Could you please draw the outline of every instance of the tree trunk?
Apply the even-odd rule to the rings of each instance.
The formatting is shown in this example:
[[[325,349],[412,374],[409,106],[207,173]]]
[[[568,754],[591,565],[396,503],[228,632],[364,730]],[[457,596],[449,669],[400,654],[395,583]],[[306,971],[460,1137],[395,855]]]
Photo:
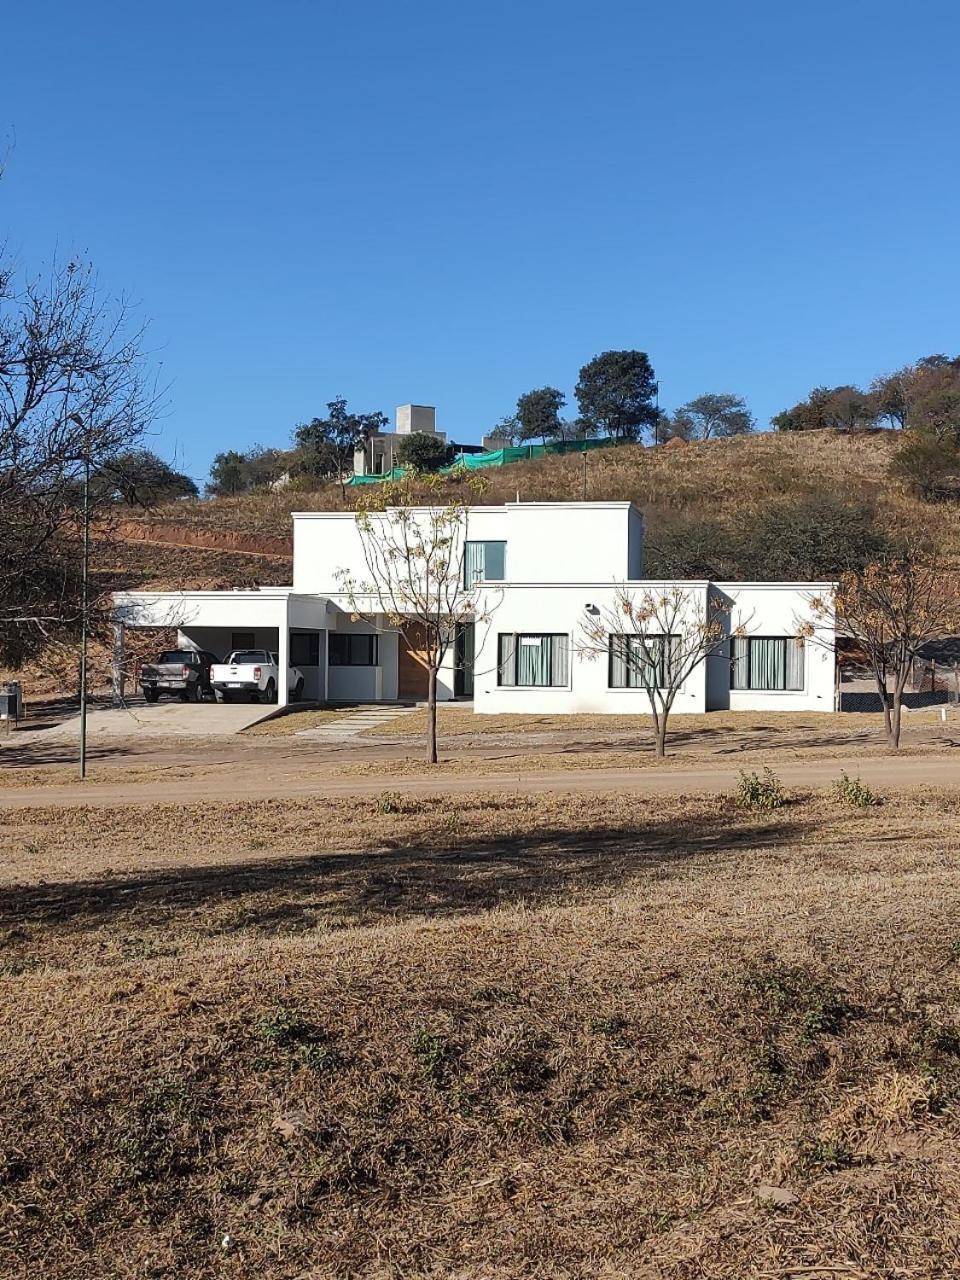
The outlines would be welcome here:
[[[428,676],[428,720],[427,743],[427,763],[432,764],[438,764],[437,739],[437,671],[434,666],[430,666]]]
[[[886,689],[881,689],[881,700],[883,704],[883,731],[887,736],[887,741],[890,742],[893,736],[893,719],[890,708],[890,695],[888,695]]]
[[[894,750],[898,749],[900,744],[901,729],[902,693],[899,689],[894,692],[892,715],[890,716],[891,724],[889,736],[889,744]]]
[[[656,754],[657,758],[665,758],[666,728],[666,722],[662,720],[657,728],[656,733]]]

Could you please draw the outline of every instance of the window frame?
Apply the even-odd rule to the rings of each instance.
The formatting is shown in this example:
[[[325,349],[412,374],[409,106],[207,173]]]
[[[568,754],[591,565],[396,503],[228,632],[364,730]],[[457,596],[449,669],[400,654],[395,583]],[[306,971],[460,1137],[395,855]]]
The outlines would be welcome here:
[[[354,667],[375,668],[380,666],[379,655],[379,637],[378,633],[360,632],[346,632],[330,631],[328,635],[328,667]],[[354,642],[362,641],[369,644],[369,653],[372,660],[358,661],[354,659]],[[335,642],[343,642],[347,656],[345,661],[334,656]]]
[[[497,689],[571,689],[570,633],[556,632],[497,632]],[[553,681],[554,648],[551,643],[549,656],[550,678],[547,683],[519,683],[519,658],[522,640],[536,640],[540,641],[562,639],[566,644],[565,660],[566,664],[565,679],[561,682]],[[501,655],[503,651],[503,641],[509,639],[513,641],[512,663],[513,669],[513,683],[504,683],[503,676],[504,660]]]
[[[642,637],[634,633],[608,633],[608,689],[618,691],[660,692],[670,687],[663,682],[669,665],[674,663],[675,642],[683,641],[679,633],[651,633]],[[657,666],[658,683],[650,685],[642,682],[621,684],[614,683],[614,645],[617,640],[626,641],[628,649],[631,641],[660,641],[661,651]],[[624,656],[623,661],[629,680],[632,668],[630,659]]]
[[[464,543],[462,580],[464,589],[469,590],[482,583],[491,582],[506,582],[506,565],[507,543],[506,539],[466,539]],[[468,548],[476,546],[497,546],[502,547],[503,572],[501,576],[495,577],[488,576],[486,569],[486,549],[484,553],[484,568],[483,575],[468,582]]]
[[[802,636],[788,635],[751,635],[740,637],[732,637],[730,643],[731,693],[760,694],[790,694],[805,693],[807,684],[806,642]],[[784,645],[783,665],[784,677],[783,686],[767,687],[754,687],[752,683],[753,675],[753,646],[756,641],[764,642],[777,641]],[[801,651],[800,668],[800,681],[798,685],[790,685],[788,681],[787,646],[792,644]],[[738,640],[745,641],[747,646],[745,683],[741,684],[737,683],[738,665],[742,660],[735,655]]]

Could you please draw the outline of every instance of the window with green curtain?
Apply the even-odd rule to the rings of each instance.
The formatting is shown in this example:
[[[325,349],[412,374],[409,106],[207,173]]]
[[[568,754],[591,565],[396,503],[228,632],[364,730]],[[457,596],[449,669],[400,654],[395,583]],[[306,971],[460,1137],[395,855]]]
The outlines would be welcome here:
[[[667,664],[673,662],[680,636],[651,635],[643,637],[627,634],[611,634],[609,641],[609,657],[608,688],[666,688],[669,677]]]
[[[804,662],[805,646],[801,637],[734,637],[732,648],[732,689],[746,691],[802,691],[804,684]]]
[[[569,676],[569,636],[564,633],[501,633],[498,637],[498,684],[502,687],[561,687],[567,685]]]
[[[469,588],[481,581],[501,581],[505,579],[505,541],[466,541],[464,545],[464,586]]]

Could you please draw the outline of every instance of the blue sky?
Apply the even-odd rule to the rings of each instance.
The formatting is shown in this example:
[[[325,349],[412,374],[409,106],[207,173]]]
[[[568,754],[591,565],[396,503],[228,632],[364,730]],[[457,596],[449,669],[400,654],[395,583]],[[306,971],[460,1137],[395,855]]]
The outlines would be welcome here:
[[[817,384],[861,380],[932,351],[960,352],[960,78],[956,74],[960,6],[868,0],[645,3],[620,0],[444,3],[170,0],[162,5],[34,0],[5,11],[0,127],[10,153],[0,192],[0,234],[25,268],[39,268],[55,252],[88,254],[107,288],[138,300],[170,397],[154,446],[200,478],[219,449],[286,442],[293,426],[342,393],[356,409],[392,411],[404,400],[438,405],[438,425],[460,440],[476,440],[530,388],[553,383],[572,395],[579,366],[602,349],[637,347],[650,352],[668,408],[706,390],[742,393],[762,423]]]

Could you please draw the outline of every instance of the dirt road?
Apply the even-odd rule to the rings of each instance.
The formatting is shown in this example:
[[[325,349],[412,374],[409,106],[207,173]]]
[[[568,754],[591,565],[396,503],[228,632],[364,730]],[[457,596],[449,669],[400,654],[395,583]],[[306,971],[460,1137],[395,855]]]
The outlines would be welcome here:
[[[387,763],[383,775],[358,777],[329,776],[303,768],[253,776],[242,769],[235,776],[222,771],[213,776],[142,781],[79,784],[0,789],[0,810],[39,806],[148,806],[155,803],[248,800],[290,797],[375,795],[394,789],[406,794],[556,794],[613,792],[646,795],[675,795],[732,791],[738,783],[739,767],[726,763],[692,768],[563,770],[469,775],[429,774],[391,778]],[[956,755],[916,757],[833,758],[816,761],[776,763],[776,771],[787,787],[814,788],[830,785],[844,771],[876,788],[960,787],[960,762]]]

